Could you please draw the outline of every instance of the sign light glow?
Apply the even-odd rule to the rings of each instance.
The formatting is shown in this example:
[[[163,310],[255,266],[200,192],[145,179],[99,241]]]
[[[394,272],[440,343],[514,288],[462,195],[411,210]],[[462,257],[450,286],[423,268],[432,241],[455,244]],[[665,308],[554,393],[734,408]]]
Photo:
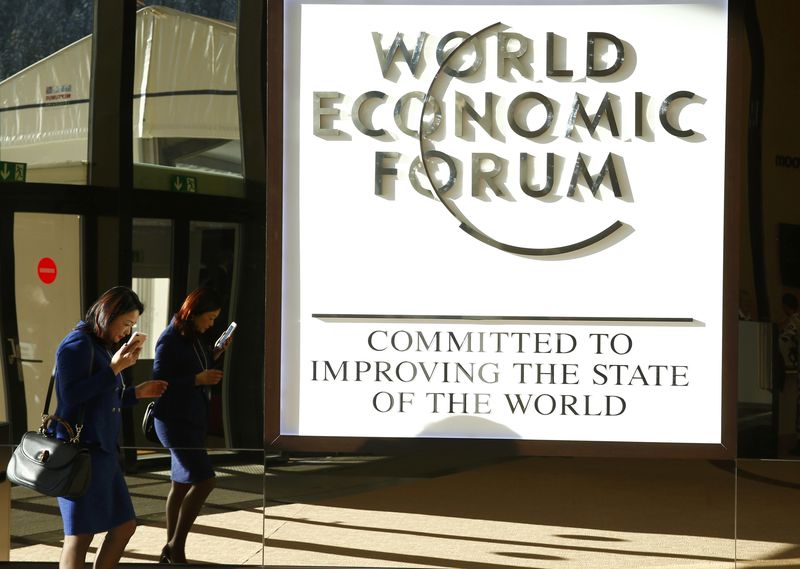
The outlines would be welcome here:
[[[349,437],[411,437],[720,444],[722,418],[722,296],[727,30],[727,0],[674,3],[529,2],[510,5],[464,3],[314,3],[297,0],[286,5],[282,376],[280,430],[283,435]]]

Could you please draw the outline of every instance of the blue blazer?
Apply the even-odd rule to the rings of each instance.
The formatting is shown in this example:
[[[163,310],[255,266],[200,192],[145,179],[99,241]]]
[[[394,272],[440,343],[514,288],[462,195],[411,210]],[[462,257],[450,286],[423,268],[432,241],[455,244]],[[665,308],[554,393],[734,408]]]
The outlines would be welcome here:
[[[184,337],[171,322],[157,340],[153,372],[153,378],[167,381],[169,385],[164,394],[156,401],[153,411],[155,417],[168,424],[179,422],[196,429],[207,430],[208,414],[208,388],[195,385],[195,375],[214,365],[213,360],[202,340]]]
[[[134,387],[125,388],[121,374],[115,375],[110,366],[112,356],[96,337],[87,332],[74,329],[61,342],[56,353],[55,382],[58,405],[54,414],[70,423],[74,427],[79,418],[81,406],[85,406],[80,442],[89,445],[99,445],[105,452],[116,452],[121,425],[121,408],[135,405],[137,401]],[[56,429],[57,437],[67,438],[67,431],[59,425]]]

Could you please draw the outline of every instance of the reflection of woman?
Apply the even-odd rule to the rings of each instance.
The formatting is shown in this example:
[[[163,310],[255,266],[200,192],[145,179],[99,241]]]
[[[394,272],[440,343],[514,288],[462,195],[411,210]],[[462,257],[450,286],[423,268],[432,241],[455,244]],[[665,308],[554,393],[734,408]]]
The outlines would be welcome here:
[[[782,306],[784,314],[784,318],[779,324],[780,335],[779,338],[779,348],[783,357],[786,371],[789,373],[797,373],[798,367],[798,350],[800,335],[800,312],[798,308],[799,303],[797,297],[793,294],[787,291],[782,298]]]
[[[84,319],[63,339],[56,352],[55,386],[59,403],[55,414],[73,425],[82,423],[80,441],[90,449],[92,475],[90,486],[85,495],[79,498],[58,498],[65,534],[60,563],[61,569],[83,568],[90,543],[96,533],[108,532],[97,553],[94,564],[95,569],[116,567],[136,527],[133,506],[117,456],[117,441],[121,426],[121,407],[134,405],[139,398],[159,397],[167,387],[166,382],[154,380],[144,382],[136,387],[124,387],[121,372],[136,363],[141,349],[141,342],[124,343],[143,311],[143,306],[136,294],[126,287],[115,287],[105,293],[90,307]],[[56,430],[59,439],[69,437],[60,424]]]
[[[185,546],[188,534],[205,501],[215,486],[215,475],[205,445],[208,423],[209,386],[219,383],[223,371],[209,368],[231,341],[221,349],[212,352],[204,336],[212,327],[221,310],[221,300],[217,293],[207,288],[199,288],[189,294],[180,309],[158,339],[153,373],[169,382],[169,391],[154,405],[155,428],[161,443],[171,452],[171,486],[166,505],[167,543],[161,551],[161,563],[186,563]]]

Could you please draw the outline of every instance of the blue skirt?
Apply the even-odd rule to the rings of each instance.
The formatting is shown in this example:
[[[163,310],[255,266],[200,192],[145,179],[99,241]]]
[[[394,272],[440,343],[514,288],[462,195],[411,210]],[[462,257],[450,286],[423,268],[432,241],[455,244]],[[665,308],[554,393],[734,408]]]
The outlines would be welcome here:
[[[199,429],[180,421],[164,421],[156,417],[154,422],[157,435],[162,445],[169,450],[171,457],[171,480],[178,483],[189,484],[195,484],[214,477],[215,475],[209,456],[205,447],[206,434],[204,429]]]
[[[61,513],[65,535],[95,534],[107,531],[136,518],[129,491],[116,453],[108,453],[99,448],[90,448],[91,464],[91,479],[89,488],[85,494],[79,498],[57,498]]]

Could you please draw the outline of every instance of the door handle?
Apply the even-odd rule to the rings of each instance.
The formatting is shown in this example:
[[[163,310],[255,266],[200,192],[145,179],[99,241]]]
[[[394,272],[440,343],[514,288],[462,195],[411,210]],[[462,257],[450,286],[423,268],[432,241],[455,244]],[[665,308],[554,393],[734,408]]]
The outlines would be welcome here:
[[[8,356],[9,364],[14,365],[16,364],[19,382],[23,382],[23,369],[22,362],[36,363],[40,363],[44,361],[40,359],[27,359],[22,357],[19,344],[14,338],[8,338],[7,340],[12,348]]]
[[[17,345],[14,338],[8,338],[7,340],[9,343],[11,348],[10,352],[8,356],[9,364],[14,365],[17,360],[19,356],[17,349]]]

